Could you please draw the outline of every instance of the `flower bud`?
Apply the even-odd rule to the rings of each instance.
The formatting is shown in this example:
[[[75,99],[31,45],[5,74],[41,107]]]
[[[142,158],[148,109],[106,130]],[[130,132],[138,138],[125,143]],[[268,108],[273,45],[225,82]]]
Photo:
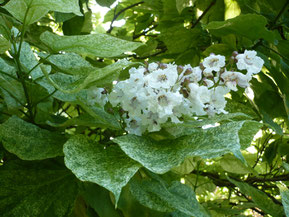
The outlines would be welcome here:
[[[184,97],[187,98],[188,98],[189,94],[187,90],[185,89],[183,89],[181,90]]]
[[[160,69],[166,69],[167,67],[167,65],[163,63],[160,63],[159,66]]]
[[[202,62],[201,64],[200,62],[199,66],[202,71],[205,69],[205,68]]]
[[[189,69],[186,69],[184,75],[189,75],[193,72],[191,68],[187,68]]]
[[[178,74],[181,74],[182,73],[184,69],[183,66],[179,65],[177,67]]]
[[[236,57],[238,54],[237,50],[236,52],[235,50],[232,54],[232,57]]]
[[[182,87],[187,87],[191,82],[189,78],[185,78],[183,82],[181,83]]]

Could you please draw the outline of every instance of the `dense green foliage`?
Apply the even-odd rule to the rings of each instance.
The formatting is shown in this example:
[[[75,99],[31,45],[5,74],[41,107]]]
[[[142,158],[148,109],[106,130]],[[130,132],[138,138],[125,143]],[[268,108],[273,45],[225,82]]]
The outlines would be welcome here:
[[[32,0],[0,0],[0,160],[0,215],[4,217],[40,216],[73,217],[150,217],[253,216],[289,216],[289,191],[286,186],[289,181],[289,1],[285,0],[123,0],[116,4],[111,0]],[[160,131],[139,136],[127,134],[124,129],[121,111],[108,104],[104,107],[92,101],[91,90],[95,87],[102,87],[111,90],[113,81],[128,78],[128,68],[150,62],[155,62],[198,65],[203,58],[211,53],[221,54],[229,58],[233,51],[256,50],[265,62],[262,71],[251,80],[251,93],[239,91],[230,93],[226,109],[230,113],[211,117],[201,117],[198,121],[189,118],[180,124],[168,124]],[[96,2],[102,6],[111,8],[102,21],[92,9]],[[111,22],[108,30],[103,29],[101,22]],[[126,21],[120,28],[114,25],[119,19]],[[215,127],[206,128],[206,126],[218,123]]]

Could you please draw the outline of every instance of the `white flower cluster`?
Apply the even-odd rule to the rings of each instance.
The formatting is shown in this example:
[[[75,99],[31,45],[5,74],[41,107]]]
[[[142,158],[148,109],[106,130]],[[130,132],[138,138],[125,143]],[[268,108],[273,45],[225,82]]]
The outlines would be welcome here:
[[[113,89],[109,96],[109,100],[113,107],[120,105],[124,112],[123,117],[126,124],[126,130],[130,133],[140,135],[146,131],[151,132],[160,130],[162,124],[168,121],[175,123],[180,123],[185,115],[194,116],[198,116],[207,115],[211,116],[215,114],[226,113],[224,109],[226,104],[225,96],[230,90],[237,91],[237,85],[243,88],[248,87],[253,74],[260,72],[264,63],[260,57],[256,56],[256,51],[245,51],[242,55],[235,52],[227,64],[224,56],[212,54],[208,57],[197,67],[191,67],[190,65],[180,66],[173,64],[151,63],[145,67],[133,68],[129,70],[130,75],[129,79],[117,83]],[[237,70],[247,70],[246,74],[235,71]]]

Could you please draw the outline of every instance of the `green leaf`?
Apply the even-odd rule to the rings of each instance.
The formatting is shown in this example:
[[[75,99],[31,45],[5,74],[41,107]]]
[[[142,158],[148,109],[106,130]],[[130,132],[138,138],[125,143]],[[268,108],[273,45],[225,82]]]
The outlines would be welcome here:
[[[92,116],[86,113],[80,115],[74,118],[68,119],[65,118],[61,116],[59,117],[63,118],[62,121],[58,122],[48,121],[46,122],[51,126],[56,127],[60,127],[79,126],[98,127],[103,127],[101,128],[109,127],[115,129],[121,129],[119,125],[117,125],[117,127],[113,124],[116,120],[109,119],[105,119],[104,115],[105,111],[101,110],[104,112],[100,113],[99,111],[99,116],[98,114],[96,119],[96,115]],[[111,122],[108,121],[110,120]],[[102,121],[101,119],[102,117]]]
[[[81,12],[79,7],[78,0],[20,0],[22,1],[16,0],[11,0],[2,8],[4,8],[16,18],[22,22],[25,20],[25,24],[28,25],[33,23],[37,21],[44,16],[50,11],[56,11],[65,13],[69,13],[71,12],[76,14],[77,15],[82,16]]]
[[[137,181],[133,180],[130,184],[130,189],[133,196],[143,205],[155,210],[162,212],[168,212],[179,211],[184,214],[191,216],[196,216],[200,217],[205,216],[209,216],[203,209],[197,200],[195,194],[191,188],[177,181],[173,182],[170,186],[166,186],[165,184],[155,180],[149,180]]]
[[[10,49],[11,45],[9,41],[0,34],[0,54],[2,54],[6,51]]]
[[[43,53],[39,53],[38,55],[42,58],[46,58],[45,60],[52,64],[53,66],[62,72],[69,74],[76,75],[86,75],[90,73],[96,69],[96,68],[92,66],[92,65],[79,55],[74,53],[69,53],[52,55],[48,57],[48,55]]]
[[[289,172],[289,164],[284,162],[283,162],[282,166]]]
[[[220,161],[220,164],[222,168],[226,171],[231,173],[242,174],[254,173],[254,170],[251,168],[246,166],[238,159],[234,156],[230,154],[226,154]]]
[[[213,158],[231,152],[235,152],[239,151],[240,147],[238,133],[244,122],[240,121],[241,122],[232,122],[216,127],[210,128],[205,130],[201,129],[197,129],[188,136],[184,136],[174,140],[170,140],[156,141],[149,138],[136,136],[137,135],[127,135],[115,138],[113,141],[120,145],[121,149],[131,158],[141,163],[145,167],[153,172],[162,174],[168,171],[172,168],[181,164],[187,156],[199,156],[203,158]]]
[[[189,157],[187,158],[186,158],[182,164],[172,169],[173,172],[178,174],[183,175],[189,174],[194,170],[197,165],[197,163],[199,159],[195,157]]]
[[[38,66],[34,69],[33,68],[38,64],[38,62],[29,44],[23,41],[20,54],[20,61],[22,65],[22,67],[27,74],[29,71],[31,76],[33,80],[43,76],[43,74],[40,67]],[[32,71],[30,73],[30,70],[33,69]]]
[[[122,69],[139,63],[129,62],[126,60],[120,60],[120,61],[102,68],[100,68],[96,69],[89,74],[85,76],[69,76],[65,74],[61,73],[57,73],[50,75],[49,75],[47,71],[42,67],[43,73],[44,71],[45,76],[50,83],[52,85],[57,89],[63,92],[64,93],[76,93],[78,92],[92,83],[93,83],[94,86],[98,86],[102,87],[107,85],[111,85],[112,81],[118,78],[119,74]]]
[[[10,65],[7,63],[6,62],[6,61],[1,58],[0,59],[0,71],[6,72],[7,73],[16,77],[16,69],[15,67]],[[3,76],[3,75],[4,74],[0,75]]]
[[[104,108],[90,103],[91,99],[88,95],[89,95],[89,89],[83,89],[78,92],[73,94],[74,93],[65,93],[58,91],[52,96],[55,98],[62,101],[80,105],[88,114],[86,115],[82,115],[76,118],[68,120],[67,122],[57,123],[53,124],[52,122],[49,122],[50,125],[55,127],[59,126],[67,126],[75,124],[78,124],[86,126],[91,126],[109,128],[117,130],[120,130],[121,128],[119,120],[115,115],[110,114],[104,110]],[[46,81],[41,80],[39,83],[44,87],[51,93],[56,89]],[[63,78],[63,82],[66,82],[65,78],[70,79],[69,75],[65,75]]]
[[[84,16],[76,16],[70,19],[63,22],[62,28],[64,35],[78,35],[89,34],[92,30],[92,13],[93,12],[89,11],[85,13]]]
[[[0,71],[5,72],[0,74],[0,87],[4,101],[7,107],[8,111],[14,112],[17,113],[19,108],[20,108],[25,104],[26,100],[21,83],[16,80],[17,75],[16,74],[16,68],[8,64],[2,59],[0,57]]]
[[[176,7],[179,13],[181,14],[184,8],[191,6],[192,6],[192,2],[196,0],[176,0]]]
[[[131,217],[135,216],[140,217],[168,217],[167,214],[168,213],[160,212],[156,211],[149,208],[140,204],[133,196],[129,188],[130,188],[129,183],[127,186],[123,188],[118,204],[118,208],[122,211],[123,215],[123,216],[128,217],[132,216]]]
[[[268,31],[265,26],[267,25],[267,19],[264,17],[260,15],[254,14],[243,14],[245,15],[240,15],[234,18],[226,20],[227,21],[213,21],[209,23],[206,27],[209,31],[212,34],[216,36],[221,37],[230,34],[235,34],[237,35],[246,37],[252,40],[260,39],[264,39],[269,41],[272,42],[274,41],[274,36],[273,32]]]
[[[83,109],[88,112],[88,114],[92,116],[100,126],[105,127],[112,128],[110,129],[120,130],[122,129],[120,125],[119,121],[115,116],[108,113],[102,108],[95,106],[89,106],[82,101],[78,101],[78,105],[79,103]]]
[[[280,190],[281,198],[282,198],[282,202],[286,216],[288,217],[289,215],[289,191],[287,187],[283,185],[279,184],[279,185],[277,184]]]
[[[243,125],[241,129],[239,131],[240,144],[243,150],[250,146],[252,141],[254,137],[263,125],[263,124],[256,121],[248,120],[246,120]]]
[[[121,191],[122,187],[124,187],[135,173],[137,172],[140,167],[138,163],[127,157],[118,147],[114,145],[105,147],[90,140],[84,136],[79,135],[73,137],[66,142],[64,146],[65,163],[68,168],[82,181],[89,181],[100,185],[114,193],[117,204]]]
[[[75,177],[64,167],[60,167],[55,164],[53,164],[49,161],[39,162],[35,163],[35,162],[10,161],[5,163],[4,166],[0,166],[0,183],[1,187],[0,192],[0,212],[2,217],[22,216],[45,217],[50,217],[54,216],[61,217],[66,217],[71,212],[77,193],[77,186]]]
[[[208,56],[212,53],[223,55],[229,57],[232,53],[234,50],[235,49],[226,44],[214,44],[212,45],[206,49],[203,53],[205,56]]]
[[[7,121],[0,125],[0,137],[2,141],[4,147],[10,152],[17,155],[20,158],[24,160],[40,160],[54,157],[63,155],[62,148],[66,140],[65,136],[58,133],[48,131],[39,127],[35,125],[24,121],[16,116],[11,116]]]
[[[191,134],[198,131],[199,130],[198,128],[208,125],[215,125],[216,123],[225,122],[237,121],[242,120],[251,119],[251,117],[243,113],[228,113],[230,114],[225,114],[217,115],[213,117],[196,120],[186,117],[190,120],[187,120],[180,124],[168,123],[164,125],[165,130],[169,133],[174,137],[178,137]]]
[[[144,44],[137,42],[132,42],[124,40],[105,34],[95,34],[75,36],[61,36],[54,34],[50,32],[44,32],[40,37],[41,41],[49,47],[55,52],[63,51],[68,52],[74,52],[79,54],[83,54],[92,55],[99,57],[106,57],[106,58],[119,56],[125,52],[132,51]]]
[[[97,3],[101,6],[106,7],[110,7],[115,1],[116,0],[96,0]]]
[[[196,195],[205,194],[208,192],[213,192],[216,190],[216,186],[210,178],[203,176],[193,174],[189,174],[184,177],[185,179],[185,183],[193,189],[195,188],[195,184],[197,184],[195,191]]]
[[[256,206],[265,212],[273,216],[280,217],[282,217],[284,213],[284,211],[281,206],[280,206],[276,204],[263,192],[248,184],[243,182],[239,182],[232,179],[228,178],[228,180],[239,188],[242,193],[246,195],[251,197],[252,201],[256,204]]]
[[[83,190],[81,191],[81,195],[83,196],[85,200],[97,213],[99,217],[121,217],[122,215],[115,208],[115,207],[112,202],[108,191],[105,189],[95,184],[91,183],[83,183]]]
[[[201,31],[198,29],[188,29],[184,27],[182,26],[184,25],[179,25],[171,27],[166,27],[162,29],[162,33],[159,37],[159,39],[163,41],[168,49],[167,53],[181,53],[186,51],[191,47],[197,46],[198,43],[200,38]]]

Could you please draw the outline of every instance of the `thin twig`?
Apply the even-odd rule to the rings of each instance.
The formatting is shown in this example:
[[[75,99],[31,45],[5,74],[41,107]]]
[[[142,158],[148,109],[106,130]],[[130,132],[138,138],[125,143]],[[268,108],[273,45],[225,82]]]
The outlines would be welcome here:
[[[200,17],[196,20],[197,21],[193,23],[192,21],[192,24],[191,29],[193,29],[201,20],[208,12],[215,4],[216,2],[216,0],[213,0],[210,4],[204,11]]]
[[[39,102],[34,103],[35,106],[41,102],[45,101],[47,99],[53,95],[54,93],[58,91],[58,89],[55,89],[53,92],[43,98],[38,101]]]
[[[157,23],[156,25],[154,25],[148,29],[146,30],[145,30],[139,34],[135,35],[133,35],[133,39],[136,39],[143,35],[147,35],[145,34],[156,28],[157,27]]]
[[[138,2],[127,7],[121,10],[117,13],[115,14],[111,22],[109,30],[107,30],[107,33],[111,33],[111,31],[112,31],[114,27],[113,26],[114,20],[115,22],[117,18],[124,12],[129,9],[144,3],[144,1],[139,1],[141,2]]]
[[[44,61],[48,59],[52,54],[47,55],[45,58],[42,59],[33,67],[27,72],[27,75],[30,75],[31,72],[41,64],[45,62]]]
[[[275,18],[272,24],[272,27],[274,27],[274,26],[277,22],[278,20],[281,16],[285,10],[289,3],[289,0],[287,0],[285,4],[284,5]]]
[[[136,59],[145,59],[156,56],[167,51],[167,48],[165,48],[153,54],[146,56],[139,57],[135,55],[130,55]]]
[[[29,118],[32,123],[34,123],[34,121],[32,107],[30,99],[28,92],[28,88],[27,88],[25,79],[23,75],[24,72],[21,70],[20,55],[22,45],[24,38],[25,30],[27,15],[29,11],[31,2],[27,8],[23,22],[21,32],[20,40],[18,50],[18,52],[17,49],[15,42],[13,43],[14,51],[18,53],[12,57],[14,57],[14,60],[17,67],[17,72],[16,70],[17,76],[20,80],[21,84],[22,84],[23,88],[27,103],[27,107],[29,114],[30,118]]]

